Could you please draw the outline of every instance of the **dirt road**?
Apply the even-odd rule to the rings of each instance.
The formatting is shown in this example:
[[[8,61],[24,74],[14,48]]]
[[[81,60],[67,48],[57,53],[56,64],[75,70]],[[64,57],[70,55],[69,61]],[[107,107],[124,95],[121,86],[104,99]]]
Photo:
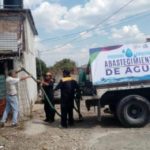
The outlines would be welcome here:
[[[93,108],[89,113],[85,108],[82,111],[84,117],[84,121],[80,122],[76,121],[75,126],[67,129],[63,129],[59,128],[60,119],[56,116],[56,122],[49,124],[42,121],[44,118],[43,105],[37,104],[33,113],[34,117],[30,120],[26,121],[17,128],[13,128],[9,127],[9,123],[4,129],[0,129],[0,150],[150,150],[150,125],[145,126],[147,127],[141,128],[127,129],[122,127],[118,121],[111,116],[108,115],[102,118],[102,120],[99,124],[98,120],[97,122],[96,113]],[[75,117],[77,120],[77,116],[75,113]]]

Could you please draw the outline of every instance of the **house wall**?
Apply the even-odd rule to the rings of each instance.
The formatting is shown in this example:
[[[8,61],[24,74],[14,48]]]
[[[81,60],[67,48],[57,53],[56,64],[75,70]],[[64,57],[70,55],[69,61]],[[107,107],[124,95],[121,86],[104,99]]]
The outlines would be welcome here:
[[[15,20],[10,19],[12,20],[8,19],[7,20],[8,15],[4,15],[3,16],[1,13],[0,18],[1,16],[2,15],[4,18],[4,16],[7,18],[5,19],[3,19],[1,17],[0,21],[0,31],[1,33],[8,32],[12,32],[10,33],[14,32],[12,33],[17,33],[19,26],[19,21],[14,19]]]
[[[34,47],[34,43],[35,37],[33,33],[30,25],[28,19],[26,19],[25,22],[25,44],[24,59],[24,65],[28,72],[29,71],[36,79],[36,51]],[[31,92],[29,94],[30,98],[34,101],[37,99],[37,83],[31,79],[27,81],[27,86],[28,84],[29,89]]]
[[[20,20],[15,19],[13,20],[10,15],[15,16],[15,14],[11,14],[3,13],[5,14],[0,14],[1,15],[6,16],[6,18],[4,20],[0,18],[0,33],[17,33],[17,36],[19,40],[21,37],[21,42],[25,42],[23,44],[23,49],[21,49],[23,55],[14,57],[13,63],[14,69],[20,69],[21,65],[22,66],[36,78],[36,61],[35,57],[34,40],[34,33],[33,33],[27,17],[24,13],[25,19],[23,23],[24,32],[23,33],[20,29],[21,26],[19,25],[21,24]],[[20,107],[20,116],[30,115],[31,111],[31,105],[32,103],[32,106],[37,98],[37,85],[32,79],[28,79],[24,81],[21,81],[18,86],[19,105]],[[24,72],[20,72],[22,73],[19,73],[19,77],[26,75]],[[24,36],[25,40],[22,41],[22,37]],[[12,19],[7,19],[7,16]],[[16,17],[18,14],[17,12]]]
[[[23,52],[22,60],[21,65],[36,78],[36,53],[34,47],[34,35],[30,26],[28,19],[25,19],[24,23],[24,27],[25,45],[25,50]],[[31,110],[35,101],[37,100],[37,84],[34,80],[30,78],[31,79],[27,79],[27,80],[20,83],[20,91],[19,89],[20,97],[20,107],[21,115],[29,115],[31,112]],[[20,73],[20,77],[21,76],[27,75],[24,73]]]
[[[21,118],[25,116],[29,116],[30,114],[31,106],[30,108],[31,100],[28,93],[29,93],[28,87],[27,85],[27,81],[25,80],[20,82],[19,81],[18,88],[18,92],[19,102],[20,112],[19,116],[21,116]],[[19,58],[17,59],[18,58],[14,59],[14,67],[16,70],[20,69],[20,66],[23,66],[23,59],[20,60]],[[23,72],[21,72],[17,75],[20,77],[27,75]]]

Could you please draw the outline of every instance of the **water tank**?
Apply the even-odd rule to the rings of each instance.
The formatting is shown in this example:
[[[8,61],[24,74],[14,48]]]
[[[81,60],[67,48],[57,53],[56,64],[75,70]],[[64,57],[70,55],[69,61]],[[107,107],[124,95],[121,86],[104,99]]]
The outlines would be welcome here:
[[[4,0],[4,8],[7,9],[23,9],[23,0]]]

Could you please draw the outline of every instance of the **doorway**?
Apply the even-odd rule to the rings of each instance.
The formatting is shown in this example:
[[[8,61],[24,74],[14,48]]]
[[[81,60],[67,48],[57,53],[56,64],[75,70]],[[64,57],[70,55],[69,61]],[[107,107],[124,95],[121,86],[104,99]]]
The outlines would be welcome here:
[[[7,74],[9,70],[13,69],[13,60],[11,59],[4,59],[6,60],[1,59],[0,62],[0,117],[2,116],[6,103],[6,82],[5,82]]]

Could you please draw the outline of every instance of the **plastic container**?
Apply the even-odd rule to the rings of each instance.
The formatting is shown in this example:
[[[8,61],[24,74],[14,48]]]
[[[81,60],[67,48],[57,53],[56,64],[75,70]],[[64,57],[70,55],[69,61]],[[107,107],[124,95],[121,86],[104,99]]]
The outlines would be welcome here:
[[[23,0],[4,0],[4,8],[7,9],[23,9]]]

